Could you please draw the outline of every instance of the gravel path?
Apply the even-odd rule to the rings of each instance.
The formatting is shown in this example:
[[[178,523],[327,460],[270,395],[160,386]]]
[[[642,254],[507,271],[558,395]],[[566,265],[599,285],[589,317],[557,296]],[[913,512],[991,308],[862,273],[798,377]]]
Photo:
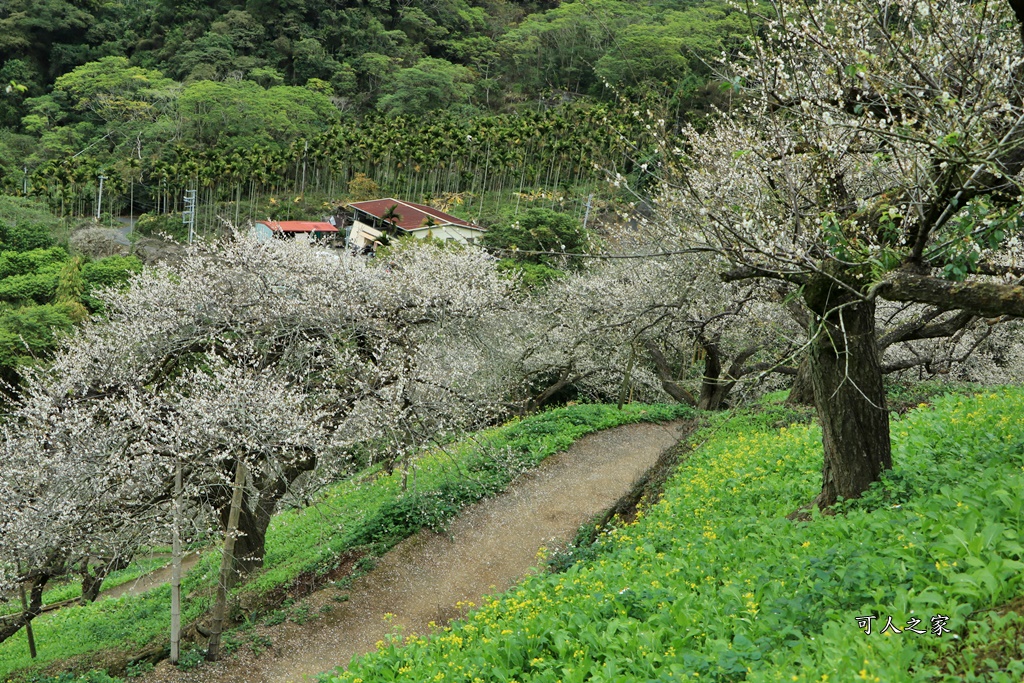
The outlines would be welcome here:
[[[430,633],[430,621],[441,625],[462,613],[457,602],[480,602],[483,597],[510,588],[536,566],[540,547],[554,548],[570,539],[582,523],[611,506],[630,489],[632,482],[655,463],[662,452],[676,442],[686,421],[670,423],[629,425],[583,437],[566,452],[546,459],[538,468],[520,477],[506,493],[468,508],[453,521],[446,535],[424,531],[401,543],[379,560],[375,569],[355,581],[347,591],[349,599],[341,603],[339,588],[322,589],[301,602],[315,618],[302,625],[290,622],[256,629],[256,634],[272,644],[258,656],[245,644],[223,661],[184,673],[165,661],[144,679],[148,683],[286,683],[313,679],[317,673],[348,663],[352,656],[374,650],[377,642],[399,627],[403,635]]]

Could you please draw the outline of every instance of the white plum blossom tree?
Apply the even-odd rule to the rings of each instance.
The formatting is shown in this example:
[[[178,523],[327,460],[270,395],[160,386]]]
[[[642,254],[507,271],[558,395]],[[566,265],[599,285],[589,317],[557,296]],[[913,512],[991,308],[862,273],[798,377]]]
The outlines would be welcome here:
[[[967,317],[1024,316],[1024,289],[1021,285],[1020,173],[1024,162],[1024,60],[1020,18],[1004,0],[925,2],[914,0],[853,0],[849,2],[776,3],[746,55],[732,64],[728,78],[743,99],[741,105],[712,119],[703,130],[689,128],[665,146],[681,166],[679,177],[663,189],[662,205],[671,206],[676,234],[688,246],[715,250],[730,266],[722,272],[728,281],[773,280],[794,286],[810,313],[810,371],[824,442],[823,487],[815,503],[825,508],[841,497],[856,497],[892,463],[875,312],[880,300],[927,304],[937,313],[958,309]]]
[[[348,450],[356,444],[397,444],[398,451],[432,435],[492,421],[492,404],[456,381],[476,369],[462,361],[462,348],[482,314],[506,307],[508,283],[497,275],[491,258],[477,250],[446,250],[423,244],[393,250],[386,261],[358,258],[297,242],[260,242],[239,235],[218,244],[193,246],[177,266],[144,269],[125,291],[103,292],[105,316],[90,323],[48,366],[29,373],[21,402],[6,423],[0,450],[0,468],[5,472],[0,509],[0,572],[12,582],[49,574],[102,544],[123,544],[126,552],[155,529],[166,538],[175,470],[183,471],[183,496],[192,508],[212,511],[227,529],[236,472],[245,471],[243,500],[237,511],[233,577],[262,565],[266,527],[285,492],[306,493],[348,469]],[[421,356],[448,367],[444,377],[429,363],[421,369]]]
[[[796,372],[788,361],[804,333],[774,306],[768,306],[753,286],[723,285],[707,262],[664,258],[621,258],[597,262],[523,298],[511,312],[492,322],[503,342],[489,346],[487,366],[503,377],[493,385],[501,386],[520,410],[531,410],[575,396],[602,401],[634,400],[661,401],[665,395],[703,409],[719,409],[739,380],[763,379],[764,371]]]
[[[134,402],[99,397],[88,403],[69,402],[46,392],[26,392],[14,415],[4,424],[0,446],[0,465],[4,474],[0,483],[0,591],[6,592],[21,584],[30,587],[25,610],[0,619],[0,642],[14,634],[42,612],[42,591],[51,579],[77,572],[83,577],[82,593],[85,600],[95,599],[104,577],[112,569],[125,566],[140,545],[150,541],[161,511],[160,463],[146,436],[145,417]]]

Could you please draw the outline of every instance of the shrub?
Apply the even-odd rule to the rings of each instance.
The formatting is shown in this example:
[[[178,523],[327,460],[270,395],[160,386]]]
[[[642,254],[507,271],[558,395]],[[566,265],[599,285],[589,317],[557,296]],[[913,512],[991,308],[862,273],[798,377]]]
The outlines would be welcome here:
[[[68,257],[67,251],[59,247],[34,249],[26,251],[3,251],[0,255],[0,279],[18,275],[34,274],[44,270],[53,270],[53,267],[66,261]]]
[[[354,178],[348,182],[348,193],[352,201],[364,201],[379,198],[380,194],[380,189],[377,183],[365,174],[360,172],[355,174]]]
[[[587,251],[587,235],[578,221],[569,215],[542,208],[531,208],[515,217],[508,217],[490,228],[481,240],[484,246],[495,249],[517,249],[523,251],[541,251],[575,253],[581,253]],[[514,256],[515,260],[552,266],[563,265],[578,266],[577,260],[558,257],[524,254]]]
[[[49,210],[47,206],[41,202],[28,198],[0,195],[0,250],[24,251],[49,248],[55,244],[53,236],[59,228],[60,222]]]

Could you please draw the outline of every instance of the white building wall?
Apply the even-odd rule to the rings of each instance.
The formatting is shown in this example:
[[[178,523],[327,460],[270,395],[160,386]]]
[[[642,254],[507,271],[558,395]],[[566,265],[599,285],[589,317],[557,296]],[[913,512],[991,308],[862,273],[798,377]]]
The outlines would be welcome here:
[[[409,233],[418,238],[424,238],[429,235],[436,239],[445,240],[453,239],[463,244],[472,244],[486,233],[485,231],[472,229],[454,225],[445,225],[439,226],[421,227]]]

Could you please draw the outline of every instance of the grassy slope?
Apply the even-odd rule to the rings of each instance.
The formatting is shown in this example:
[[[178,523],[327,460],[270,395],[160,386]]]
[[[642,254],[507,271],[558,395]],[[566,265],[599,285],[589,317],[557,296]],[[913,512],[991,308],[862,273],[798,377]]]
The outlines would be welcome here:
[[[673,681],[788,681],[1021,680],[1024,621],[1016,611],[992,608],[1021,602],[1024,496],[1024,390],[1012,387],[971,397],[945,395],[893,422],[895,469],[864,498],[838,516],[817,516],[807,524],[787,521],[785,516],[812,498],[820,484],[819,429],[808,425],[772,426],[784,414],[776,409],[756,415],[724,415],[694,439],[695,450],[668,485],[662,501],[645,512],[636,523],[603,536],[593,556],[560,574],[538,575],[432,638],[394,639],[330,680],[351,683],[382,681]],[[947,615],[953,634],[879,633],[889,615],[900,630],[914,617],[928,630],[933,615]],[[880,615],[869,637],[857,624],[857,616]]]
[[[261,596],[287,587],[303,573],[328,573],[347,549],[360,548],[379,553],[426,525],[439,526],[462,506],[505,488],[517,470],[532,467],[548,456],[562,450],[587,433],[628,423],[666,420],[693,414],[684,406],[627,406],[621,411],[609,406],[579,405],[548,412],[476,434],[473,438],[419,459],[409,480],[409,492],[402,492],[400,472],[390,476],[374,471],[326,490],[315,507],[278,514],[268,532],[265,570],[237,590],[249,605]],[[141,596],[127,596],[45,614],[33,621],[40,658],[34,663],[29,659],[24,631],[0,645],[0,676],[74,657],[88,658],[103,651],[138,648],[168,633],[170,590],[166,584]],[[183,621],[187,624],[208,608],[220,550],[208,551],[183,582],[186,592]]]

